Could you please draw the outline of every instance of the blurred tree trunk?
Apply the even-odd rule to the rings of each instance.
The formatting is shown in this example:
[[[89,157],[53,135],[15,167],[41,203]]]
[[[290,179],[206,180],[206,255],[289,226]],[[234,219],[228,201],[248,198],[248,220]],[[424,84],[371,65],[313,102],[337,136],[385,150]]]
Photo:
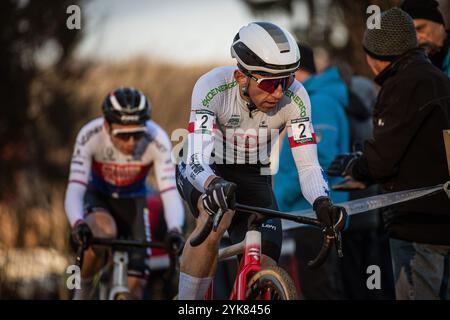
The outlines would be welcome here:
[[[340,58],[346,60],[351,66],[354,73],[372,77],[371,72],[366,62],[365,54],[362,48],[362,41],[364,33],[366,29],[366,21],[369,16],[366,12],[369,5],[378,5],[382,11],[386,10],[399,3],[399,0],[361,0],[357,1],[351,0],[333,0],[332,5],[339,8],[343,15],[342,20],[347,28],[349,37],[347,45],[342,49],[336,52]]]
[[[69,100],[64,103],[50,99],[47,107],[54,102],[60,104],[54,109],[60,112],[56,113],[51,108],[39,108],[36,102],[30,100],[30,87],[40,67],[35,57],[38,51],[48,59],[55,53],[53,65],[58,65],[62,73],[66,64],[70,59],[72,51],[79,39],[80,29],[69,30],[66,25],[66,21],[69,16],[66,12],[68,5],[80,4],[81,0],[64,0],[55,2],[50,0],[32,0],[26,1],[6,0],[0,2],[0,77],[1,81],[0,94],[3,100],[0,110],[0,199],[17,212],[19,230],[17,236],[18,245],[24,245],[25,229],[29,218],[27,213],[31,207],[48,205],[48,185],[43,182],[58,174],[58,170],[51,170],[52,165],[48,160],[48,155],[55,143],[59,142],[64,133],[71,130],[70,121],[64,121],[60,114],[71,116],[64,108],[69,105]],[[40,95],[51,95],[51,90],[47,87]],[[48,140],[47,131],[54,133]],[[49,44],[53,44],[46,52],[44,48]]]

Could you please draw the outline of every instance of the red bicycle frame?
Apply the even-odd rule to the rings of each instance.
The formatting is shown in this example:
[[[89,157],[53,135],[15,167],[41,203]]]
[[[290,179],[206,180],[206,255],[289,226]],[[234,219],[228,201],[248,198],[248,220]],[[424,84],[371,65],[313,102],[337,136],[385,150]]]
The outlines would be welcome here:
[[[247,284],[253,275],[261,270],[261,235],[260,231],[247,231],[245,238],[242,242],[237,244],[220,250],[219,255],[219,260],[245,252],[241,261],[230,297],[230,300],[245,300],[246,298]],[[212,283],[205,297],[206,300],[211,300],[213,297],[213,285]],[[262,298],[264,300],[269,300],[269,292],[264,292]]]

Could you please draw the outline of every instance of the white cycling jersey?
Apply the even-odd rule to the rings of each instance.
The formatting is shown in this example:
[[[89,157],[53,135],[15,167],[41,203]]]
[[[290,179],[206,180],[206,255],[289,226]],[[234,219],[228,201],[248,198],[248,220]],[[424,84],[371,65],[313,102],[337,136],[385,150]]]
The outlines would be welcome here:
[[[197,81],[192,94],[192,106],[188,130],[188,149],[186,161],[187,165],[186,172],[187,177],[197,190],[204,192],[204,184],[208,177],[214,174],[210,167],[210,163],[252,163],[269,164],[269,159],[271,147],[275,142],[279,133],[286,127],[292,152],[298,172],[302,191],[304,196],[311,204],[320,196],[328,196],[329,192],[326,176],[320,166],[317,157],[316,139],[311,121],[311,110],[309,96],[301,83],[295,80],[275,107],[267,114],[256,109],[250,110],[245,100],[241,97],[238,85],[234,78],[235,67],[218,67],[205,74]]]
[[[71,163],[69,180],[65,203],[66,213],[72,226],[77,221],[83,218],[83,197],[88,185],[102,193],[113,198],[128,198],[145,197],[147,192],[146,180],[149,170],[153,168],[163,204],[166,222],[169,230],[173,228],[181,228],[184,221],[184,211],[181,199],[176,189],[175,168],[171,160],[171,143],[165,131],[152,120],[146,122],[147,133],[138,143],[133,155],[126,155],[122,153],[114,146],[104,125],[104,117],[99,117],[86,124],[79,132],[76,141]]]

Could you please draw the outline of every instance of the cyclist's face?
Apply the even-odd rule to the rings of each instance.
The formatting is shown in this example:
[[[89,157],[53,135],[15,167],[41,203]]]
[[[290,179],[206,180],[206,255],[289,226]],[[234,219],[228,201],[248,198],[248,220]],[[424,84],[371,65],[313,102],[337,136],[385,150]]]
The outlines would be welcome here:
[[[281,79],[274,79],[276,84],[273,88],[270,88],[270,85],[258,84],[256,80],[246,76],[242,72],[238,71],[236,72],[235,77],[241,87],[242,88],[248,85],[248,94],[250,98],[258,109],[263,112],[268,112],[276,106],[278,102],[282,99],[284,93],[284,89],[288,89],[294,80],[294,76],[292,74],[289,78]],[[256,74],[252,75],[258,79],[265,78],[269,78]],[[268,92],[267,89],[268,87],[270,90],[274,92]]]
[[[110,136],[112,142],[115,147],[121,152],[127,155],[131,155],[134,151],[136,146],[140,139],[144,136],[145,132],[145,126],[137,125],[122,125],[114,123],[110,125],[105,121],[105,126]]]

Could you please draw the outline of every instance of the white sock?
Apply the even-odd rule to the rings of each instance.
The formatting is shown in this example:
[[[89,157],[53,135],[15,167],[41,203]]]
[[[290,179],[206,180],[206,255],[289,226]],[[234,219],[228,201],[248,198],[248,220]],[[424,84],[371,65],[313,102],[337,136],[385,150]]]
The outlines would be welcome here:
[[[73,301],[74,300],[87,300],[92,299],[93,291],[93,278],[88,278],[90,279],[81,279],[80,284],[81,288],[79,289],[74,289]]]
[[[214,278],[200,278],[194,277],[180,271],[179,285],[178,300],[203,300],[211,283]]]

